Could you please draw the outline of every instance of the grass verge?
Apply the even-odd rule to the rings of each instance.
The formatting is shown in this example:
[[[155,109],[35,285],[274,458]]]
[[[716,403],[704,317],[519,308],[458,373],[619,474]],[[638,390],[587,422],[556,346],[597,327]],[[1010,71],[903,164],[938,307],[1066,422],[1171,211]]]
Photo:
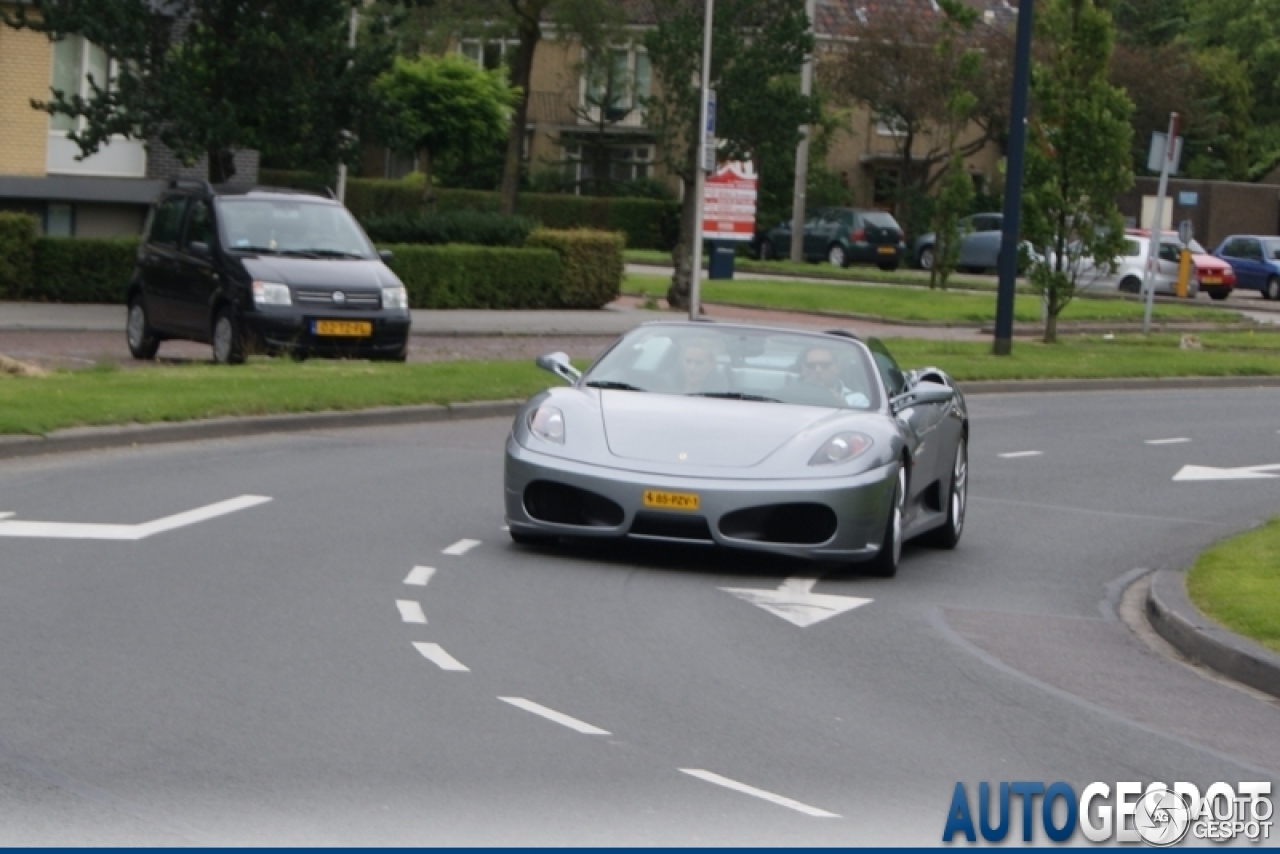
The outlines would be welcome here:
[[[887,286],[852,287],[811,283],[749,280],[707,281],[700,285],[703,301],[729,303],[755,307],[799,311],[825,311],[867,315],[905,322],[972,324],[993,323],[995,318],[995,295],[904,289]],[[1103,299],[1093,300],[1076,299],[1072,301],[1059,317],[1062,322],[1141,322],[1144,306],[1136,300]],[[1160,321],[1243,323],[1245,319],[1237,313],[1204,306],[1159,304],[1153,308],[1153,320]],[[665,275],[627,274],[623,288],[626,293],[665,294],[669,280]],[[1040,319],[1039,300],[1023,299],[1015,302],[1015,321],[1036,324]]]
[[[1280,516],[1259,529],[1244,533],[1220,543],[1201,554],[1187,576],[1187,590],[1190,599],[1202,612],[1231,630],[1251,638],[1274,651],[1280,652]]]

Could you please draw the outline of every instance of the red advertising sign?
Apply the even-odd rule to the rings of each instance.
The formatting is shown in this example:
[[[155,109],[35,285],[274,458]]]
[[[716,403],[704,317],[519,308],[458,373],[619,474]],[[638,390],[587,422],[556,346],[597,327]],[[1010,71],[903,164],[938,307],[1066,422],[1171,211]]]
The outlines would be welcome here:
[[[758,180],[752,161],[731,161],[720,164],[714,175],[705,180],[703,215],[703,229],[704,239],[749,241],[754,237]]]

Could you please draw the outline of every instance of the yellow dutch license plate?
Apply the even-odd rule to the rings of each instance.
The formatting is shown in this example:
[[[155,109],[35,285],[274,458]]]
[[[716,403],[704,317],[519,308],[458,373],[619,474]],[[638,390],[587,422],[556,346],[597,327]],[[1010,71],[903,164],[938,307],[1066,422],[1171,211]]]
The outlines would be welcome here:
[[[643,506],[650,508],[672,510],[695,511],[699,509],[699,495],[692,493],[682,493],[652,490],[645,490],[643,494]]]
[[[877,250],[879,254],[889,255],[895,253],[895,248],[891,246],[880,246]]]
[[[372,322],[361,321],[315,320],[313,324],[313,334],[323,336],[356,337],[369,337],[372,333]]]
[[[1214,285],[1222,283],[1222,278],[1217,276],[1206,276],[1201,279],[1201,284],[1212,284]]]

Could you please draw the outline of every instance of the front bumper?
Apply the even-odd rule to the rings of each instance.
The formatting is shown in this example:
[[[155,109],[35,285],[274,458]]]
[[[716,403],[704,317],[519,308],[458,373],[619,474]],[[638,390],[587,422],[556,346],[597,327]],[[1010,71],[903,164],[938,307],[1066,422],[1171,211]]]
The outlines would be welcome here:
[[[392,356],[402,352],[407,345],[411,322],[409,312],[382,311],[365,313],[307,312],[299,311],[290,313],[257,311],[243,313],[242,318],[244,327],[256,347],[269,351],[313,354],[324,356]],[[315,320],[363,321],[371,324],[371,335],[358,337],[314,335],[312,331]]]
[[[580,537],[653,539],[686,542],[709,542],[723,546],[824,561],[856,561],[874,558],[880,547],[888,519],[889,505],[896,480],[896,466],[890,465],[848,476],[778,480],[720,477],[676,477],[570,461],[530,450],[508,436],[504,473],[506,520],[513,532]],[[834,533],[823,542],[799,544],[729,536],[720,529],[725,517],[735,511],[786,504],[818,504],[831,509],[836,520]],[[608,499],[623,509],[618,524],[564,524],[531,517],[525,501],[527,487],[538,481],[574,487]],[[650,521],[657,515],[671,520],[704,519],[709,539],[636,532],[638,515]],[[698,494],[698,511],[659,511],[644,507],[642,500],[645,489]]]

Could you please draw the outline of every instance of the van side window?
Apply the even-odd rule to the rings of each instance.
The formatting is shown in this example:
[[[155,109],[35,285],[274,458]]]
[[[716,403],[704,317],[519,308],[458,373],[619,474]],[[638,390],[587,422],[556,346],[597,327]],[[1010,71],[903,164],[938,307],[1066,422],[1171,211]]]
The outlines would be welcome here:
[[[194,242],[201,242],[211,247],[214,242],[214,234],[213,219],[209,204],[202,200],[194,200],[191,205],[190,213],[188,217],[183,243],[184,248],[188,247]]]
[[[176,245],[178,240],[179,232],[186,203],[186,196],[175,196],[163,200],[158,206],[151,224],[151,230],[149,236],[149,242],[163,244]]]

